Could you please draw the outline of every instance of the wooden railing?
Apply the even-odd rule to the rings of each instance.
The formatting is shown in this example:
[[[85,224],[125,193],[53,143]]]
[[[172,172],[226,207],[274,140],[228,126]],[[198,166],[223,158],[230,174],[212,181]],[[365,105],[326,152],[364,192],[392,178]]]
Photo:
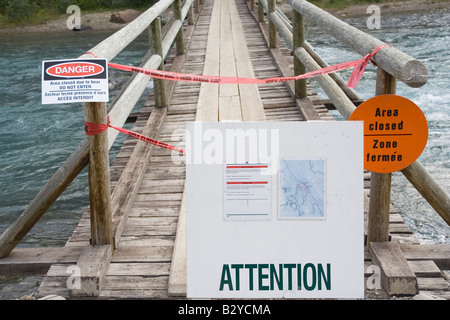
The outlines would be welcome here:
[[[0,237],[0,258],[6,257],[31,229],[89,162],[89,184],[91,220],[91,244],[109,244],[114,246],[112,228],[112,211],[109,172],[109,151],[119,132],[115,130],[108,130],[103,133],[85,139],[80,145],[68,158],[44,186],[39,193],[17,219]],[[201,1],[197,0],[160,0],[133,21],[88,51],[89,53],[81,55],[78,59],[97,57],[111,61],[146,29],[150,31],[150,50],[142,60],[141,67],[153,69],[164,69],[164,59],[175,42],[178,55],[184,53],[183,36],[183,22],[187,16],[190,25],[194,23],[194,12],[198,12]],[[133,74],[127,83],[106,109],[106,103],[85,103],[85,120],[89,122],[107,124],[107,114],[111,122],[120,127],[124,124],[145,89],[151,77],[141,74]],[[167,104],[165,85],[163,80],[157,80],[154,85],[155,93],[155,107],[164,108]],[[173,16],[162,37],[160,15],[172,6]]]
[[[269,21],[269,44],[272,48],[277,46],[277,33],[287,46],[294,54],[294,71],[295,75],[303,74],[307,71],[315,71],[328,65],[316,54],[305,38],[304,18],[325,30],[328,34],[363,56],[371,53],[378,47],[385,43],[351,26],[305,0],[284,0],[292,6],[292,24],[276,6],[276,0],[258,0],[258,17],[260,22],[264,22],[264,9]],[[418,88],[424,85],[428,79],[426,67],[419,61],[401,51],[390,46],[378,52],[372,59],[378,66],[375,95],[390,94],[395,94],[397,79],[412,87]],[[391,182],[391,174],[371,172],[370,201],[368,219],[367,242],[388,241],[389,237],[389,213]],[[413,164],[401,171],[405,176],[441,217],[450,225],[450,197],[446,192],[427,171],[417,159]],[[348,119],[356,108],[354,102],[362,99],[355,91],[345,87],[345,82],[336,74],[317,77],[315,79],[327,95],[344,119]],[[306,80],[297,80],[295,86],[295,94],[297,98],[306,98]],[[250,8],[254,8],[254,0],[250,0]]]

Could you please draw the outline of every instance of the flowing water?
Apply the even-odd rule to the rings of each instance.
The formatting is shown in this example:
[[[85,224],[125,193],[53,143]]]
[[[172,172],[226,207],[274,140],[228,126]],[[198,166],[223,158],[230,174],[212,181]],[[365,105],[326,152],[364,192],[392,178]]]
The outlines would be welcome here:
[[[84,138],[84,116],[82,103],[54,105],[42,105],[40,101],[41,81],[41,60],[76,58],[109,36],[111,32],[67,32],[41,34],[1,35],[0,46],[0,94],[2,98],[0,118],[0,177],[1,181],[0,192],[0,232],[4,231],[26,207],[48,180],[65,160],[76,148]],[[64,244],[80,217],[83,207],[88,206],[87,170],[84,170],[23,240],[20,246],[52,246]],[[148,35],[143,34],[131,44],[130,49],[120,54],[114,61],[138,65],[141,59],[149,48]],[[125,82],[129,74],[115,70],[110,70],[110,82],[117,84]],[[111,152],[111,160],[117,151],[118,144],[125,137],[121,134]],[[118,91],[113,88],[110,92],[110,102]]]
[[[427,83],[420,88],[411,88],[398,80],[397,84],[397,94],[409,99],[419,106],[427,119],[429,130],[429,138],[426,146],[419,160],[438,182],[448,194],[450,190],[450,118],[449,114],[450,102],[450,61],[448,53],[450,46],[450,10],[438,10],[425,13],[391,14],[381,14],[381,29],[369,30],[366,24],[367,17],[343,19],[349,24],[391,45],[421,61],[427,67],[429,79]],[[422,197],[400,172],[393,173],[391,198],[396,208],[422,243],[443,243],[450,244],[450,228],[446,223]],[[358,55],[328,36],[316,26],[307,25],[307,39],[315,48],[318,53],[330,64],[359,59]],[[356,89],[365,101],[375,95],[376,68],[370,63]],[[349,79],[351,69],[339,74],[345,79]],[[314,85],[320,96],[326,98],[320,87]]]
[[[53,174],[84,138],[84,117],[82,104],[42,105],[40,101],[41,85],[41,61],[46,60],[76,58],[110,35],[112,32],[89,31],[85,32],[56,32],[44,34],[0,34],[0,199],[0,234],[4,231],[21,213]],[[420,160],[448,193],[450,189],[450,118],[448,114],[450,107],[450,60],[448,54],[450,39],[450,16],[448,11],[441,10],[424,13],[387,15],[381,15],[381,30],[368,30],[366,26],[367,17],[347,19],[348,23],[402,50],[423,62],[429,70],[429,82],[419,89],[410,88],[399,81],[397,94],[412,100],[423,110],[429,125],[429,140]],[[43,246],[60,246],[64,244],[78,222],[83,208],[88,206],[88,192],[87,173],[85,169],[29,233],[19,245],[24,247]],[[400,172],[393,175],[392,200],[410,227],[423,243],[450,243],[450,228],[407,181]],[[324,58],[330,64],[359,59],[360,57],[330,38],[316,27],[308,26],[308,40]],[[37,277],[28,277],[5,280],[0,276],[0,299],[21,296],[36,286]],[[148,36],[144,33],[126,51],[115,58],[113,62],[138,65],[142,57],[148,49]],[[369,66],[357,88],[363,99],[374,97],[375,79],[375,67]],[[110,79],[115,82],[125,82],[126,73],[110,69]],[[119,140],[111,150],[112,159],[124,135],[119,135]],[[118,91],[110,90],[110,101]],[[349,72],[342,72],[343,78],[348,80]],[[325,98],[320,88],[316,86],[318,93]],[[8,282],[17,283],[12,289]]]

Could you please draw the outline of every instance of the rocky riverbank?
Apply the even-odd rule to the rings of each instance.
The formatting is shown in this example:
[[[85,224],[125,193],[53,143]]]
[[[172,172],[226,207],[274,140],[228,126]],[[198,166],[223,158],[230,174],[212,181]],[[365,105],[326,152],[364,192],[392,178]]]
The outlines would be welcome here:
[[[81,24],[82,30],[119,30],[132,20],[124,20],[124,13],[135,10],[125,10],[123,11],[110,11],[90,13],[85,13],[81,12]],[[67,21],[71,15],[66,14],[59,17],[39,24],[34,24],[24,25],[20,23],[18,25],[0,28],[0,33],[11,33],[20,32],[18,33],[37,32],[68,31]],[[134,12],[129,16],[136,17],[136,12]]]

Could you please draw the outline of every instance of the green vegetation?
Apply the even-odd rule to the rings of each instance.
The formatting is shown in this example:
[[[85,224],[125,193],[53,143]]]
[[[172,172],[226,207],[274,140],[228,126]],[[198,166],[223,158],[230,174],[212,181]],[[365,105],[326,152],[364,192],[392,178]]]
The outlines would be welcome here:
[[[152,0],[0,0],[0,26],[5,26],[17,23],[39,23],[59,16],[66,13],[67,7],[71,5],[78,5],[81,10],[90,12],[95,11],[99,11],[107,9],[116,9],[131,8],[139,10],[139,9],[148,8],[152,4]]]

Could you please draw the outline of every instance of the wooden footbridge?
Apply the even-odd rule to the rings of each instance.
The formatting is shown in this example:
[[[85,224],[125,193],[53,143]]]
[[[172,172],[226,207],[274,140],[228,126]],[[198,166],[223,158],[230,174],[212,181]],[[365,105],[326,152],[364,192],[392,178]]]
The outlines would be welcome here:
[[[56,294],[66,298],[113,299],[165,299],[186,297],[186,248],[184,192],[185,184],[185,164],[173,161],[173,151],[128,137],[112,163],[108,159],[108,151],[118,134],[117,130],[110,129],[98,135],[87,137],[54,175],[14,224],[0,236],[0,274],[45,274],[38,292],[39,297]],[[363,56],[372,52],[383,43],[335,18],[304,0],[287,0],[292,7],[292,22],[277,8],[275,0],[160,0],[133,22],[88,51],[110,61],[143,31],[149,29],[151,49],[141,62],[142,67],[190,74],[253,78],[265,78],[297,75],[328,66],[305,39],[304,19],[316,24]],[[346,88],[344,80],[336,74],[315,77],[330,99],[321,100],[306,80],[261,84],[225,84],[154,80],[155,89],[139,112],[130,114],[150,79],[146,74],[130,73],[130,79],[115,99],[107,106],[103,103],[85,103],[85,116],[87,122],[106,123],[107,113],[112,124],[119,127],[126,122],[134,122],[133,130],[145,136],[173,145],[182,146],[186,122],[193,121],[334,121],[329,109],[337,109],[346,120],[363,99],[352,89]],[[414,295],[427,293],[436,298],[450,299],[449,282],[443,270],[450,270],[450,245],[420,244],[390,202],[390,175],[366,172],[364,176],[366,231],[366,278],[374,272],[369,266],[376,263],[380,268],[383,288],[387,295]],[[90,207],[85,210],[78,225],[64,247],[30,248],[15,248],[20,241],[82,169],[89,164]],[[380,51],[372,60],[378,65],[376,95],[395,93],[396,78],[412,87],[420,87],[427,82],[427,71],[420,62],[390,46]],[[402,172],[446,222],[450,224],[450,201],[448,195],[417,160]],[[162,28],[160,15],[172,16]],[[79,58],[93,57],[87,53]]]

